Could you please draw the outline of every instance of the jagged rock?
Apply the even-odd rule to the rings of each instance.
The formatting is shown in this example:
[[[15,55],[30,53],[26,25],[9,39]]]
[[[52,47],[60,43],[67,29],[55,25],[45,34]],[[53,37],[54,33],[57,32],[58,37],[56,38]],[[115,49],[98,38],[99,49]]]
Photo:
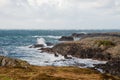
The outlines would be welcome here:
[[[45,52],[50,53],[55,52],[51,49],[53,48],[42,48],[38,50],[42,50],[42,52]]]
[[[110,37],[106,36],[108,37],[98,37],[86,38],[82,39],[79,41],[72,41],[60,43],[56,45],[52,48],[43,49],[43,51],[53,53],[58,53],[64,56],[67,55],[72,55],[73,57],[84,58],[89,58],[101,60],[111,60],[115,58],[120,57],[120,52],[119,54],[120,48],[120,38],[118,37]]]
[[[96,68],[104,70],[102,71],[106,73],[107,73],[118,76],[120,77],[120,58],[119,60],[115,60],[109,61],[105,64],[99,64],[94,67]]]
[[[58,40],[61,41],[73,41],[75,39],[71,36],[63,36]]]
[[[25,61],[20,60],[16,59],[8,58],[9,57],[0,56],[0,66],[5,67],[13,67],[26,68],[29,66],[29,65],[30,64]]]
[[[29,47],[30,48],[37,48],[44,47],[44,45],[42,44],[35,44]]]

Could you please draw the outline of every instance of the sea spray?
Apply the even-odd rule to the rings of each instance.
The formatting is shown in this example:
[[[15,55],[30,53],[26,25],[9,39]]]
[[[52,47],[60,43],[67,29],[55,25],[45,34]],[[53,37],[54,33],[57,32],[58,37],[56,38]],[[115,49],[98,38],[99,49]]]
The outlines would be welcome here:
[[[41,46],[41,44],[45,46],[47,46],[46,42],[44,38],[37,38],[37,44],[40,44]]]

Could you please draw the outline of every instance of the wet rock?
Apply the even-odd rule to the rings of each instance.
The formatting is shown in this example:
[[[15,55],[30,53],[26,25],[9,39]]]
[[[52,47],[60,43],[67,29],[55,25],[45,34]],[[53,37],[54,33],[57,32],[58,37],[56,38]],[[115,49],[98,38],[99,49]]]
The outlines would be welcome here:
[[[46,41],[47,46],[53,46],[53,43],[47,42]]]
[[[29,47],[30,48],[37,48],[44,47],[44,45],[42,44],[36,44]]]
[[[59,57],[59,54],[55,53],[54,52],[55,57]]]
[[[120,58],[119,60],[115,60],[109,61],[105,64],[99,64],[94,67],[96,68],[104,70],[102,71],[106,73],[107,73],[118,76],[120,77]]]
[[[50,53],[54,53],[54,52],[52,48],[42,48],[38,50],[42,50],[40,51]]]
[[[69,55],[64,55],[64,58],[67,59],[72,59],[72,57],[67,56]]]
[[[63,36],[58,40],[61,41],[73,41],[75,39],[71,36]]]
[[[0,56],[0,66],[5,67],[14,67],[21,68],[25,68],[29,67],[29,63],[28,63],[25,61],[20,60],[16,59],[8,58],[9,57]]]

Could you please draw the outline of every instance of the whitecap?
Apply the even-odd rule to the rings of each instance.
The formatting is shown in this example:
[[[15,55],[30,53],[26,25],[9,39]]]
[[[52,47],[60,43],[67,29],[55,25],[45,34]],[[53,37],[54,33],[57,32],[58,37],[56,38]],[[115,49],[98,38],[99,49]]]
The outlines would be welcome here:
[[[41,45],[47,46],[46,42],[44,38],[37,38],[37,44],[43,44]]]
[[[51,35],[43,36],[35,35],[37,36],[33,36],[31,37],[38,38],[42,38],[40,37],[49,38],[58,39],[62,37],[60,36],[55,36]]]

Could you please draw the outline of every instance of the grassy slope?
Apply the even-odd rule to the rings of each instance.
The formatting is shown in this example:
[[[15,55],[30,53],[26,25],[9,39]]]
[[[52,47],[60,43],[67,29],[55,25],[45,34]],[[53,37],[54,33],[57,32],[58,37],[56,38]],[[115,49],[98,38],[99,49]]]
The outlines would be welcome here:
[[[0,67],[0,80],[120,80],[112,76],[102,74],[96,71],[88,69],[85,69],[73,67],[48,67],[50,66],[46,67],[32,66],[31,65],[29,69],[14,68],[10,68]]]

